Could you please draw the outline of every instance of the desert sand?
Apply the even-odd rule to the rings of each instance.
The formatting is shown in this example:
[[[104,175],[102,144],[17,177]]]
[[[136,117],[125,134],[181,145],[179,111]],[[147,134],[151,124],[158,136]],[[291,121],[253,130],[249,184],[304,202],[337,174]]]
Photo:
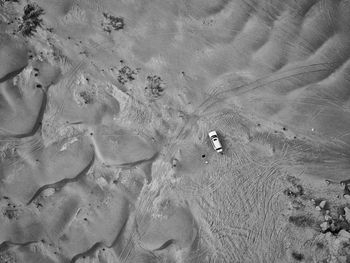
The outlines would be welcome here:
[[[147,263],[156,262],[195,263],[350,262],[350,0],[96,0],[0,0],[0,263],[83,263]],[[208,136],[210,130],[216,130],[223,145],[223,156],[214,151]]]

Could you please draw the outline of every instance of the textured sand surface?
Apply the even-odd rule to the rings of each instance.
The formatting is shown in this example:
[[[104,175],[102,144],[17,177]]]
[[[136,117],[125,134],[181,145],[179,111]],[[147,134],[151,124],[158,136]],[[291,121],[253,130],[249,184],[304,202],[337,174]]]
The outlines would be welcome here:
[[[350,4],[350,0],[117,0],[0,0],[0,262],[52,263],[67,262],[134,263],[169,262],[228,262],[350,262]],[[224,154],[220,156],[213,149],[206,133],[216,129],[223,144]]]

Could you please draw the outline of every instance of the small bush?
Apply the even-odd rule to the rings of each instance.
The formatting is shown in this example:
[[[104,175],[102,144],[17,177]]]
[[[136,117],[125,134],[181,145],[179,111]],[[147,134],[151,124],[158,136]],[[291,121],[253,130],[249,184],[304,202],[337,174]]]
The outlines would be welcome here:
[[[104,26],[103,29],[105,31],[109,33],[111,33],[112,29],[117,31],[123,29],[125,25],[124,20],[124,18],[120,17],[113,16],[106,13],[103,13],[103,15],[107,21],[108,22],[101,24]]]
[[[146,95],[150,97],[155,99],[160,97],[163,93],[164,89],[163,81],[162,80],[159,76],[154,75],[152,76],[148,76],[147,79],[147,85],[145,88]]]
[[[19,213],[20,212],[16,209],[6,209],[3,213],[4,216],[11,220],[14,219],[18,219]]]
[[[34,4],[29,4],[24,7],[24,13],[22,17],[22,21],[19,27],[19,31],[25,36],[31,37],[35,32],[37,32],[37,27],[41,27],[41,25],[43,21],[40,16],[44,14],[44,10],[39,6],[37,4],[33,3]]]
[[[294,252],[292,252],[292,256],[295,260],[300,261],[302,261],[304,259],[304,255],[300,253]]]
[[[137,73],[137,71],[133,70],[129,67],[127,66],[123,66],[118,72],[118,81],[122,84],[126,84],[124,83],[130,82],[134,80]]]

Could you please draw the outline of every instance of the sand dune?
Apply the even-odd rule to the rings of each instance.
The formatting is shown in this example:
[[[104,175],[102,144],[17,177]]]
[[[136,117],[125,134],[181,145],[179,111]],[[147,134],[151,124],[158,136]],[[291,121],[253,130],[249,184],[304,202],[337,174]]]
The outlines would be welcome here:
[[[0,69],[0,83],[5,81],[14,77],[18,74],[27,66],[28,62],[27,54],[28,50],[24,43],[20,40],[12,37],[2,32],[1,35],[1,45],[0,58],[2,62]]]
[[[134,1],[87,0],[31,1],[0,0],[0,262],[114,262],[228,262],[348,262],[350,229],[349,198],[350,119],[349,114],[350,2],[346,0],[302,0],[298,1],[236,0],[196,0],[182,1],[160,0]],[[219,155],[212,147],[208,135],[209,130],[216,130],[223,145],[223,155]]]

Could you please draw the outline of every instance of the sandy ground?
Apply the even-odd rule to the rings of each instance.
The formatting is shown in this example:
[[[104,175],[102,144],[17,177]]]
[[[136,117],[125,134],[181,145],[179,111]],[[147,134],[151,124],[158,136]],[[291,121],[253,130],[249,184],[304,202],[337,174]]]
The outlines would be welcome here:
[[[350,0],[142,0],[0,0],[0,262],[53,263],[63,262],[138,263],[165,262],[202,263],[239,262],[350,262],[350,59]],[[216,129],[224,148],[224,155],[217,154],[212,148],[207,133]]]

